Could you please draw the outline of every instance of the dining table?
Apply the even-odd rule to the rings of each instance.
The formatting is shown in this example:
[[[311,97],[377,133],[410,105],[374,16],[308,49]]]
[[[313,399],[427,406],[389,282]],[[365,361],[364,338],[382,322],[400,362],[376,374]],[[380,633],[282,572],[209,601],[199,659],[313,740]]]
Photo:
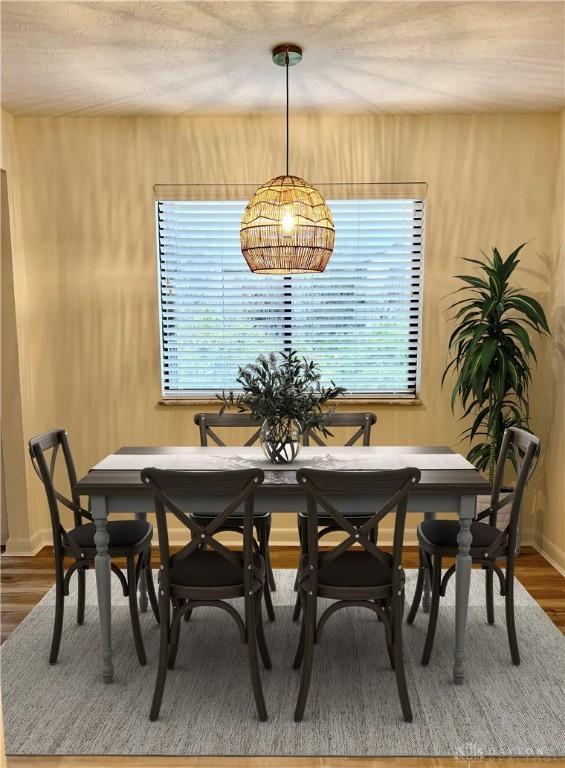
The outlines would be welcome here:
[[[75,490],[81,496],[89,497],[89,507],[96,527],[95,538],[96,551],[95,566],[101,640],[101,669],[103,682],[110,683],[114,678],[111,625],[111,575],[107,521],[113,513],[130,513],[143,520],[155,508],[151,491],[140,479],[141,470],[147,467],[184,471],[222,471],[258,467],[265,472],[264,482],[256,489],[255,508],[257,514],[306,512],[306,495],[296,478],[296,471],[304,467],[358,472],[414,467],[420,470],[421,478],[408,497],[408,512],[420,514],[426,519],[433,519],[437,513],[454,513],[459,519],[458,550],[456,558],[455,635],[452,672],[454,684],[464,683],[465,637],[471,576],[471,524],[476,513],[476,496],[490,494],[490,485],[465,458],[445,446],[303,447],[293,463],[276,465],[268,462],[260,447],[125,446],[104,458],[76,483]],[[348,509],[360,515],[375,513],[375,497],[354,496]],[[205,512],[204,506],[211,503],[210,498],[192,498],[176,501],[190,512]],[[147,611],[147,592],[143,573],[139,585],[140,610]],[[422,606],[424,611],[429,611],[429,581],[424,590]]]

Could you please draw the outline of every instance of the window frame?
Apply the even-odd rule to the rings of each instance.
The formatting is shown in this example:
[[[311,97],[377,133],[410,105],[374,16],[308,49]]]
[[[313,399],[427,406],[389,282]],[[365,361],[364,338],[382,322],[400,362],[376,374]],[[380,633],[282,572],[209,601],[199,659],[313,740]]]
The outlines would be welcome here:
[[[367,195],[364,199],[397,199],[422,201],[422,221],[420,255],[420,272],[417,317],[415,381],[414,391],[405,393],[392,393],[369,391],[347,392],[338,399],[346,403],[375,403],[395,405],[421,405],[423,326],[424,282],[426,202],[427,182],[387,183],[370,182],[358,184],[338,183],[330,184],[314,183],[315,187],[346,188],[379,188],[379,195]],[[215,201],[230,200],[218,196],[204,197],[194,196],[195,189],[223,190],[227,188],[244,188],[252,193],[260,184],[158,184],[154,186],[155,233],[157,268],[157,289],[160,381],[161,395],[159,403],[163,405],[181,405],[218,403],[214,392],[222,390],[220,386],[215,390],[181,390],[173,391],[165,389],[165,381],[162,297],[160,236],[159,229],[159,203],[206,199]],[[290,275],[282,277],[285,282],[293,280]],[[357,200],[355,196],[349,195],[343,199]],[[331,197],[328,193],[324,193],[327,199]],[[283,343],[283,349],[287,350],[287,345]],[[247,193],[240,193],[247,199]],[[165,189],[167,194],[163,196]]]

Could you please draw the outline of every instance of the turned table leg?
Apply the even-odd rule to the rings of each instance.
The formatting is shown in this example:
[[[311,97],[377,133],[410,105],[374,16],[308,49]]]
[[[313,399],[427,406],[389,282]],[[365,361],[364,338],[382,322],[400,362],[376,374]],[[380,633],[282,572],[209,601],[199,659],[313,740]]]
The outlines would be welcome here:
[[[94,540],[96,547],[95,565],[97,593],[99,612],[101,639],[101,649],[102,675],[104,682],[109,683],[113,681],[113,671],[111,637],[111,562],[108,550],[109,542],[109,537],[107,529],[107,504],[105,496],[92,496],[91,501],[91,511],[96,528]]]
[[[453,673],[453,679],[456,684],[462,684],[464,680],[464,645],[468,608],[472,560],[470,553],[472,538],[470,527],[475,514],[476,501],[475,496],[460,496],[459,519],[460,528],[457,539],[458,543],[458,553],[456,557],[456,568],[455,573],[456,581],[455,630],[455,643]]]

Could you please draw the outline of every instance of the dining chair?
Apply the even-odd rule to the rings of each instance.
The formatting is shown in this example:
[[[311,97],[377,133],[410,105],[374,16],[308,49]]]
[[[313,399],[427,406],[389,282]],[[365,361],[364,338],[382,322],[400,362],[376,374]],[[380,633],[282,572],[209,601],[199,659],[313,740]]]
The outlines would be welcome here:
[[[209,447],[210,441],[223,448],[225,444],[217,432],[218,428],[231,430],[239,428],[252,428],[254,431],[244,444],[246,447],[254,445],[259,438],[261,425],[248,414],[204,413],[199,413],[194,416],[194,422],[198,426],[201,447]],[[271,562],[269,544],[271,525],[271,513],[267,512],[260,515],[255,515],[254,520],[260,550],[265,560],[268,577],[265,583],[265,606],[269,620],[274,621],[275,615],[270,592],[277,590]],[[241,533],[242,514],[238,510],[226,524],[223,531],[235,531]],[[196,522],[205,523],[206,514],[195,517]]]
[[[212,606],[226,611],[236,622],[241,640],[247,647],[253,694],[260,721],[267,721],[267,715],[258,664],[257,647],[266,669],[272,668],[263,630],[261,602],[265,577],[265,561],[253,536],[254,497],[257,486],[263,482],[263,471],[256,469],[215,472],[184,472],[147,468],[142,471],[141,478],[153,491],[159,539],[160,564],[159,569],[159,605],[161,624],[158,669],[150,716],[151,721],[158,719],[168,669],[174,668],[179,644],[181,618],[200,606]],[[241,552],[228,549],[215,538],[236,510],[242,509],[242,525],[243,547]],[[167,514],[173,515],[190,533],[190,541],[174,554],[170,553]],[[216,514],[206,517],[204,525],[183,509],[184,505],[193,507],[215,496],[217,504]],[[233,605],[226,601],[244,597],[244,620]]]
[[[371,412],[347,413],[328,413],[324,425],[327,427],[357,427],[357,429],[347,440],[344,444],[346,446],[352,446],[358,444],[362,439],[362,446],[370,446],[371,432],[372,427],[376,422],[376,415]],[[319,446],[328,446],[323,436],[319,434],[317,430],[306,430],[303,435],[303,445],[310,446],[310,439]]]
[[[357,445],[361,440],[364,447],[370,446],[372,428],[376,422],[377,418],[373,412],[358,412],[356,413],[328,413],[325,423],[325,427],[357,427],[356,431],[343,444],[347,447]],[[339,530],[330,516],[320,514],[319,519],[319,525],[320,529],[318,535],[320,539],[328,534]],[[327,444],[317,431],[309,430],[303,434],[304,445],[310,445],[310,438],[319,446],[326,446]],[[367,520],[366,516],[361,516],[353,510],[344,512],[355,525],[360,525]],[[305,514],[299,514],[297,519],[299,540],[304,535],[306,518]],[[297,597],[293,614],[293,621],[298,621],[301,611],[301,602]],[[378,532],[375,527],[372,534],[376,543]]]
[[[346,607],[364,607],[374,612],[382,622],[389,659],[394,672],[403,715],[406,722],[413,719],[405,677],[401,634],[403,617],[405,576],[401,561],[408,494],[420,478],[420,470],[413,468],[368,472],[354,472],[301,469],[297,472],[297,482],[304,487],[307,498],[307,516],[306,535],[303,541],[299,575],[299,597],[303,606],[300,637],[293,665],[295,669],[303,668],[294,718],[298,722],[303,718],[312,672],[314,646],[319,643],[325,624],[333,613]],[[339,508],[341,502],[358,496],[373,499],[375,512],[360,525],[356,525]],[[320,551],[318,531],[320,509],[324,516],[331,517],[335,524],[347,537],[328,551]],[[385,517],[396,511],[392,554],[386,553],[373,542],[372,531]],[[317,620],[317,598],[328,598],[334,601]]]
[[[90,512],[81,507],[80,498],[74,490],[77,478],[67,433],[64,429],[55,429],[28,440],[28,445],[32,465],[42,482],[46,493],[51,521],[56,576],[55,581],[56,602],[54,627],[49,662],[54,665],[57,661],[63,628],[64,600],[69,594],[70,579],[76,570],[78,580],[77,603],[77,624],[83,625],[85,610],[85,572],[94,566],[96,553],[95,536],[96,529]],[[151,557],[152,525],[143,520],[122,520],[107,522],[109,541],[109,554],[112,560],[119,557],[125,558],[127,565],[127,577],[113,561],[110,568],[120,581],[123,593],[129,600],[130,617],[137,655],[141,665],[147,664],[138,612],[137,589],[141,572],[145,571],[149,598],[155,617],[159,622],[158,606],[152,576]],[[55,473],[60,449],[63,455],[67,483],[69,488],[69,498],[55,488]],[[74,527],[68,530],[62,525],[59,505],[72,511]],[[72,558],[74,562],[65,570],[64,557]]]
[[[540,441],[536,436],[522,429],[510,426],[504,433],[493,482],[490,504],[488,508],[475,517],[470,530],[472,538],[470,553],[473,564],[481,565],[485,572],[486,612],[489,625],[495,622],[493,588],[494,573],[499,578],[500,593],[505,599],[505,613],[508,637],[512,662],[517,665],[520,661],[514,614],[514,576],[517,540],[523,495],[527,484],[535,468],[540,451]],[[407,619],[408,624],[413,623],[421,600],[426,571],[429,575],[431,586],[431,600],[427,634],[420,663],[427,665],[430,661],[437,624],[440,598],[445,596],[447,584],[455,571],[455,565],[451,565],[442,577],[442,560],[447,557],[455,558],[458,552],[457,538],[460,524],[455,520],[428,520],[419,524],[417,531],[420,563],[414,597]],[[501,498],[505,466],[508,459],[512,460],[516,468],[516,479],[514,490]],[[507,505],[511,506],[508,525],[501,531],[497,526],[497,513]],[[505,573],[499,565],[498,560],[505,560]]]

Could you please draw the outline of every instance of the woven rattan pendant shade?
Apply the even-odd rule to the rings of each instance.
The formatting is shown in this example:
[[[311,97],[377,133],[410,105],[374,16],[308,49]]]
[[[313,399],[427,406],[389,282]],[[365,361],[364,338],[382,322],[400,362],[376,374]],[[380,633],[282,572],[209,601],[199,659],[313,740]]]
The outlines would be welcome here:
[[[323,272],[333,251],[335,234],[332,213],[320,192],[300,178],[289,174],[289,68],[302,60],[302,49],[297,45],[286,43],[275,47],[272,52],[273,63],[285,67],[286,83],[286,174],[272,179],[258,188],[244,210],[240,229],[241,250],[251,271],[256,273],[279,274]]]
[[[251,271],[258,273],[273,274],[323,272],[333,251],[335,234],[332,213],[321,194],[299,177],[286,175],[274,178],[257,189],[244,211],[241,227],[241,246],[243,254]]]

